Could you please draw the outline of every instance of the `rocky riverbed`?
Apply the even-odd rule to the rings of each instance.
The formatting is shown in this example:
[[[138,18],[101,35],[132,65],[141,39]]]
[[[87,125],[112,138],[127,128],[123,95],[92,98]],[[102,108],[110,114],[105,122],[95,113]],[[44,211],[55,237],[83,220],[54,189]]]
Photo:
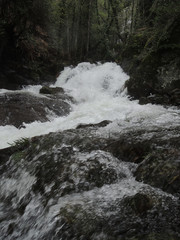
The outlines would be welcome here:
[[[16,126],[9,125],[1,126],[0,175],[0,229],[1,233],[0,239],[17,240],[31,239],[46,240],[52,239],[57,240],[157,240],[180,240],[180,199],[180,132],[179,109],[175,107],[167,108],[153,104],[139,105],[138,101],[131,101],[123,85],[128,78],[116,64],[108,63],[101,65],[83,63],[75,68],[66,68],[53,87],[31,87],[25,90],[17,92],[1,91],[1,96],[8,110],[9,102],[17,98],[16,105],[8,112],[16,116],[14,109],[18,109],[22,116],[18,123],[13,122],[13,118],[9,118],[9,123]],[[31,102],[34,109],[37,103],[49,106],[56,116],[51,115],[52,119],[46,122],[43,113],[40,120],[30,123],[25,123],[21,126],[28,113],[31,118],[32,112],[27,113],[25,109]],[[22,96],[24,96],[24,111],[17,107]],[[41,111],[37,109],[36,120]],[[6,148],[10,140],[10,147]],[[54,111],[60,111],[59,115]],[[5,95],[9,96],[6,100]]]
[[[179,239],[180,235],[179,228],[180,224],[179,215],[180,174],[179,127],[161,128],[147,131],[143,129],[124,133],[115,133],[111,136],[106,136],[102,134],[109,126],[103,127],[87,126],[72,130],[49,134],[44,136],[21,140],[15,146],[0,151],[1,163],[1,182],[0,186],[1,192],[1,220],[0,224],[1,232],[1,239],[108,239],[112,240],[119,239]]]

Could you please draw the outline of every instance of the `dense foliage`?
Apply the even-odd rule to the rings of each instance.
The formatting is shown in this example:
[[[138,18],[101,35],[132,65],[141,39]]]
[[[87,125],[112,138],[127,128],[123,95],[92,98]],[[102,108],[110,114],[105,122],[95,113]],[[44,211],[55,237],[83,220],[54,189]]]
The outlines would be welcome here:
[[[127,57],[128,53],[130,58],[136,56],[142,60],[147,58],[151,54],[160,50],[172,49],[179,52],[180,1],[176,0],[172,1],[168,0],[154,0],[150,1],[144,0],[58,0],[50,0],[0,0],[0,62],[6,62],[14,60],[27,65],[35,71],[39,73],[43,72],[42,65],[51,66],[50,70],[56,72],[60,65],[64,62],[72,63],[87,60],[114,60],[121,61],[121,57]]]
[[[4,56],[9,48],[10,52],[18,56],[20,55],[28,59],[33,60],[48,53],[46,44],[51,47],[55,48],[62,58],[69,59],[83,60],[92,55],[103,55],[103,57],[109,57],[113,55],[113,51],[119,43],[124,41],[125,39],[124,29],[129,21],[128,16],[124,17],[124,14],[128,15],[124,10],[129,6],[131,1],[94,0],[96,1],[88,0],[89,1],[80,0],[59,0],[55,1],[49,0],[42,1],[38,0],[28,0],[24,1],[20,0],[2,0],[0,3],[1,8],[0,15],[0,33],[1,37],[0,44],[1,46],[0,57]]]

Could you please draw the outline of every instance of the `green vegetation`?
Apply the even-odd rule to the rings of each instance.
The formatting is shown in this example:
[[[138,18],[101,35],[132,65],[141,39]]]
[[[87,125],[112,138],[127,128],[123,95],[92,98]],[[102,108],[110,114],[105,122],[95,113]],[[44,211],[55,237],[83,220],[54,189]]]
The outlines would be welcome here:
[[[11,144],[11,143],[8,144],[16,150],[16,151],[21,150],[28,146],[29,146],[30,140],[27,138],[21,138],[15,141]]]
[[[125,10],[129,7],[131,1],[126,1],[98,0],[94,1],[90,0],[86,1],[82,0],[55,0],[57,1],[47,0],[43,1],[37,0],[28,0],[24,1],[20,0],[4,0],[0,2],[0,34],[1,38],[0,43],[0,59],[5,59],[9,60],[10,56],[16,60],[21,57],[26,64],[29,63],[36,62],[41,60],[44,61],[53,54],[56,59],[75,61],[79,61],[87,59],[89,57],[93,58],[94,54],[100,58],[113,56],[113,50],[119,43],[125,41],[125,35],[121,34],[124,23],[128,18],[125,20],[123,15]],[[38,69],[40,67],[37,63]]]
[[[1,0],[0,25],[1,47],[0,58],[10,45],[13,53],[31,61],[34,61],[40,58],[45,58],[49,57],[49,52],[54,50],[59,57],[65,60],[75,60],[80,61],[95,55],[101,58],[113,58],[117,50],[121,50],[122,45],[129,44],[133,39],[133,44],[135,48],[143,47],[149,52],[153,52],[160,48],[179,48],[179,43],[173,31],[174,29],[178,29],[180,9],[180,4],[177,0],[173,1],[153,0],[154,1],[136,0],[121,1],[113,0],[86,0],[58,0],[54,1],[50,0],[41,1],[28,0],[24,1],[20,0]]]
[[[157,61],[160,62],[159,58],[163,52],[172,52],[176,54],[172,59],[179,55],[180,47],[180,4],[179,0],[154,0],[150,1],[144,0],[62,0],[44,0],[43,2],[39,0],[2,0],[0,3],[0,61],[11,66],[10,62],[14,61],[12,65],[22,69],[22,65],[26,68],[30,69],[30,75],[37,80],[40,75],[46,76],[49,73],[55,76],[59,71],[63,65],[72,64],[82,61],[112,60],[122,63],[124,59],[129,59],[127,71],[134,70],[141,61],[146,67],[151,59],[150,67],[155,69],[153,73],[157,71]]]

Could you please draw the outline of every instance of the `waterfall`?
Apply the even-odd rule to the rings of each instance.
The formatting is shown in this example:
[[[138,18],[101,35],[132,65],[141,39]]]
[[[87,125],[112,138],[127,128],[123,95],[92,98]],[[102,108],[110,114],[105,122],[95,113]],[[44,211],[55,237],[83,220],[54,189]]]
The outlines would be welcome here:
[[[22,128],[19,129],[11,125],[0,126],[0,136],[1,140],[0,144],[0,148],[4,148],[8,146],[18,139],[31,137],[58,131],[74,128],[81,123],[97,123],[104,120],[119,121],[121,125],[126,124],[132,125],[136,122],[140,122],[142,124],[147,124],[147,121],[150,125],[155,124],[168,124],[174,122],[174,125],[179,119],[179,115],[180,111],[172,108],[165,108],[161,106],[149,104],[143,106],[138,104],[138,101],[131,101],[124,86],[129,77],[123,72],[122,68],[115,63],[95,64],[85,63],[81,63],[75,67],[66,67],[57,79],[56,83],[50,87],[63,87],[69,95],[72,95],[76,102],[72,106],[72,111],[68,116],[60,117],[52,116],[50,121],[44,123],[36,122],[29,124],[24,123]],[[38,93],[41,86],[30,86],[20,91],[23,92],[29,92],[37,96],[42,97],[42,94]],[[9,90],[1,90],[0,94],[5,94]]]
[[[179,153],[177,148],[179,136],[180,112],[177,108],[150,104],[140,105],[137,100],[131,100],[127,93],[125,83],[129,78],[116,63],[93,64],[87,63],[81,63],[75,67],[66,67],[60,74],[52,88],[62,87],[68,95],[72,97],[71,106],[71,111],[67,116],[59,117],[49,112],[49,121],[43,122],[35,121],[29,124],[25,123],[19,128],[11,125],[0,126],[0,156],[2,160],[0,164],[0,239],[15,240],[50,240],[95,240],[158,239],[178,239],[179,230],[179,214],[178,185],[179,163],[177,158]],[[50,97],[39,93],[41,86],[30,86],[17,91],[9,91],[1,88],[0,95],[11,93],[31,94],[39,99]],[[40,137],[20,143],[20,148],[16,147],[12,155],[7,157],[6,147],[21,138]],[[104,120],[110,120],[108,125],[104,127],[93,125]],[[91,124],[92,127],[75,128],[80,124]],[[145,183],[140,180],[147,179]],[[178,238],[170,238],[175,235]]]

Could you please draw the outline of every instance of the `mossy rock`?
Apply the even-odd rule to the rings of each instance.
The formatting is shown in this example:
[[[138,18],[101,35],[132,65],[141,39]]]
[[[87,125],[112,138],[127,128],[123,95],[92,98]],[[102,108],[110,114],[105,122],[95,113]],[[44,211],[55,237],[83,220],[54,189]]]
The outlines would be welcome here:
[[[20,151],[21,152],[17,152],[12,155],[13,160],[17,161],[17,162],[24,158],[25,156],[24,152]]]

